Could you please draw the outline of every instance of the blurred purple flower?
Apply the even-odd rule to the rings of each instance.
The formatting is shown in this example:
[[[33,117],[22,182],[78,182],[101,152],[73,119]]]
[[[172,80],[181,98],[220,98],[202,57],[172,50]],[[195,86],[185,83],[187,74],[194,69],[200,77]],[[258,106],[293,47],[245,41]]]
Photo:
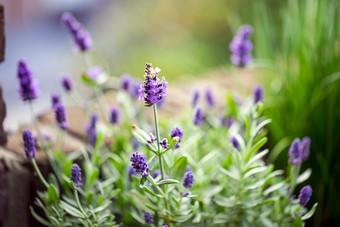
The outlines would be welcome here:
[[[165,149],[167,149],[169,146],[168,141],[165,137],[160,143],[161,146]]]
[[[71,168],[71,175],[70,179],[73,183],[74,181],[75,186],[80,187],[82,186],[81,179],[82,181],[82,172],[80,167],[75,163],[74,163]]]
[[[194,180],[194,176],[191,170],[190,165],[189,167],[188,165],[187,170],[184,175],[182,185],[183,183],[183,186],[187,188],[191,188],[193,186]]]
[[[192,107],[196,107],[198,103],[199,99],[199,91],[197,90],[195,90],[193,94],[192,105]]]
[[[194,113],[193,121],[194,125],[195,125],[199,126],[202,125],[204,119],[204,115],[202,110],[199,108],[198,107]]]
[[[302,140],[302,158],[305,162],[308,159],[310,151],[310,147],[311,141],[310,137],[304,137]]]
[[[150,212],[146,211],[144,213],[144,219],[146,223],[150,224],[154,223],[154,221],[153,217]]]
[[[24,148],[27,159],[35,158],[36,154],[35,142],[34,138],[32,134],[29,130],[24,130],[22,134],[22,136],[24,144]]]
[[[175,146],[174,147],[174,148],[178,148],[180,147],[180,143],[182,140],[184,134],[184,130],[179,127],[175,126],[177,127],[173,127],[170,133],[171,138],[173,139],[175,137],[179,137],[179,139]]]
[[[86,72],[86,76],[93,80],[96,80],[98,77],[99,76],[103,73],[103,69],[99,66],[95,66],[91,68],[89,68]]]
[[[232,137],[230,141],[231,141],[232,144],[235,149],[240,150],[240,145],[237,139],[235,138],[237,137]]]
[[[70,92],[72,90],[73,86],[73,84],[71,78],[68,76],[63,76],[61,80],[62,86],[66,92]]]
[[[67,121],[65,106],[60,102],[56,104],[54,108],[55,116],[57,122],[60,129],[65,130],[69,128]]]
[[[51,95],[51,100],[53,110],[57,104],[61,103],[61,98],[59,94],[58,93],[54,93]]]
[[[110,120],[111,124],[118,124],[120,121],[120,113],[118,108],[116,107],[112,107],[110,113]]]
[[[33,79],[33,74],[31,70],[28,67],[25,61],[24,60],[20,60],[18,64],[17,73],[17,77],[19,81],[19,85],[18,92],[20,96],[23,101],[30,101],[35,99],[38,98],[39,94],[38,85]]]
[[[310,199],[310,198],[312,194],[312,189],[310,185],[307,185],[302,188],[298,197],[299,199],[299,204],[303,205],[301,206],[306,206],[306,205]]]
[[[258,103],[259,102],[263,102],[264,92],[263,87],[258,85],[256,86],[255,87],[253,91],[254,104]]]
[[[209,89],[207,89],[205,95],[206,100],[210,107],[216,106],[215,105],[215,100],[211,90]]]
[[[146,160],[145,155],[141,154],[137,152],[136,152],[134,153],[133,153],[130,159],[131,163],[132,163],[132,167],[134,168],[136,172],[141,173],[142,177],[145,178],[150,175],[148,174],[149,170]]]
[[[302,147],[300,139],[296,138],[292,143],[289,149],[289,163],[291,163],[293,165],[300,165],[302,161]]]
[[[233,117],[228,117],[228,118],[224,116],[221,118],[221,125],[225,127],[229,128],[233,125],[231,124],[234,124],[235,120]]]
[[[90,121],[87,127],[87,132],[88,140],[90,144],[91,145],[93,146],[91,147],[95,147],[95,146],[97,142],[97,138],[96,125],[98,119],[97,115],[93,114],[91,117]]]
[[[235,65],[239,67],[245,67],[251,60],[251,56],[249,53],[253,48],[253,46],[250,40],[249,41],[250,36],[252,33],[252,27],[249,25],[244,25],[239,28],[239,29],[237,33],[234,37],[229,46],[230,50],[232,51],[231,62]]]
[[[62,22],[67,29],[71,35],[71,37],[76,46],[77,49],[82,52],[88,51],[92,46],[93,45],[91,36],[89,32],[87,32],[77,20],[74,16],[74,15],[68,12],[64,12],[61,18]]]

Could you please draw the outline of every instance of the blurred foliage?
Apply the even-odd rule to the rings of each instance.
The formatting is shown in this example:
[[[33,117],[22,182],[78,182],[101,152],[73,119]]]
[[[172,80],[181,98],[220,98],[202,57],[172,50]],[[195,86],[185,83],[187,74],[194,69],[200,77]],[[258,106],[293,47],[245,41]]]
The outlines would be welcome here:
[[[340,1],[321,1],[317,0],[309,1],[299,1],[289,0],[280,11],[273,11],[261,1],[255,1],[254,29],[255,33],[254,38],[255,54],[258,60],[255,64],[267,69],[266,81],[268,96],[265,110],[268,117],[272,118],[274,123],[269,126],[271,135],[271,145],[273,146],[286,136],[302,136],[307,135],[312,138],[311,155],[307,165],[313,167],[313,174],[310,182],[314,190],[314,200],[320,202],[320,207],[314,219],[314,225],[334,225],[340,222],[337,212],[340,207],[339,186],[340,170],[336,167],[340,160],[339,150],[340,144],[340,108],[338,104],[340,99],[340,25],[339,21]],[[285,151],[279,155],[276,162],[280,166],[285,165],[287,155]]]

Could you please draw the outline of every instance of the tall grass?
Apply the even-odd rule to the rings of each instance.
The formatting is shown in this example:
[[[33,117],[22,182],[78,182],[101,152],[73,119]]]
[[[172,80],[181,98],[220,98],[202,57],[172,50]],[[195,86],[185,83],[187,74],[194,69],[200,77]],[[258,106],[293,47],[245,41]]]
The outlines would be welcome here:
[[[312,142],[310,159],[306,165],[312,165],[313,173],[310,182],[314,189],[313,198],[320,205],[317,213],[314,217],[313,225],[334,225],[340,223],[338,212],[340,208],[340,181],[340,169],[338,165],[340,161],[340,2],[336,0],[288,0],[280,10],[270,11],[263,1],[254,1],[255,11],[254,32],[255,54],[258,61],[254,64],[265,68],[268,75],[265,82],[268,93],[266,115],[275,122],[270,126],[271,140],[272,145],[276,144],[287,135],[301,137],[306,135],[311,137]],[[275,161],[281,167],[287,160],[287,152],[282,152]],[[283,141],[281,145],[292,139],[292,137]]]

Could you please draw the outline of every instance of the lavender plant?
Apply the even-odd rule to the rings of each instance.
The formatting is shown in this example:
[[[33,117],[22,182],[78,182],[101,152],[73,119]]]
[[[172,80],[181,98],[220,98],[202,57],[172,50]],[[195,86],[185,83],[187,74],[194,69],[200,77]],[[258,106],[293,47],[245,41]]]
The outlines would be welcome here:
[[[158,104],[164,101],[167,96],[167,82],[164,77],[159,77],[161,70],[150,63],[146,64],[144,80],[138,88],[138,80],[126,75],[121,78],[121,84],[117,96],[117,105],[109,109],[103,94],[102,84],[109,80],[103,68],[87,60],[85,73],[81,74],[81,81],[93,91],[95,98],[88,99],[84,108],[87,116],[86,134],[88,143],[67,156],[63,151],[63,139],[69,127],[66,109],[59,94],[53,94],[51,98],[56,124],[57,136],[45,140],[33,110],[33,101],[39,94],[31,72],[23,61],[18,64],[19,94],[23,100],[30,103],[35,125],[35,133],[24,129],[22,134],[26,156],[31,162],[44,187],[43,191],[37,192],[36,207],[31,207],[31,213],[39,222],[46,226],[135,226],[139,225],[158,226],[303,226],[305,220],[312,216],[318,204],[307,210],[312,188],[308,185],[301,188],[298,186],[312,174],[309,168],[300,175],[300,165],[308,159],[311,142],[309,137],[293,140],[289,152],[287,176],[282,170],[275,170],[273,165],[265,160],[270,150],[263,148],[267,141],[265,126],[271,122],[262,115],[264,92],[262,86],[256,86],[251,97],[236,103],[230,94],[227,98],[227,110],[222,116],[216,111],[209,111],[216,108],[217,102],[211,90],[206,90],[205,98],[210,110],[202,108],[199,102],[199,90],[194,92],[192,105],[188,111],[172,119],[162,120],[158,115]],[[91,59],[89,51],[90,45],[88,40],[90,36],[70,14],[63,14],[63,21],[69,30],[80,53],[86,59]],[[46,179],[41,172],[36,161],[37,149],[45,152],[53,170]],[[84,99],[77,94],[69,77],[62,77],[61,85],[65,92],[83,107]],[[147,108],[153,108],[153,123],[149,123],[143,111]],[[246,53],[242,52],[240,67],[244,67],[250,61]],[[240,35],[249,37],[251,31],[249,27],[244,27]],[[246,45],[247,40],[236,38],[235,45]],[[139,108],[137,98],[144,103],[144,108]],[[44,216],[38,215],[35,209],[42,209]],[[299,196],[294,195],[295,189],[300,189]],[[34,133],[39,137],[34,140]]]

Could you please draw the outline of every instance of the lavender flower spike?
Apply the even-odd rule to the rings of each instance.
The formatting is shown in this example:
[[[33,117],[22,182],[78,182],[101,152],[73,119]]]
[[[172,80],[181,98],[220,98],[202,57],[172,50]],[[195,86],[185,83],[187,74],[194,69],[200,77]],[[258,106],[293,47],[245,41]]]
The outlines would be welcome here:
[[[79,51],[84,52],[88,51],[92,46],[93,45],[92,40],[90,33],[87,32],[77,20],[74,16],[73,14],[67,12],[62,14],[61,20],[69,32],[74,43]]]
[[[192,172],[190,167],[188,165],[187,170],[184,175],[182,185],[183,183],[183,186],[187,188],[191,188],[193,186],[194,180],[194,176]]]
[[[60,129],[65,130],[69,128],[67,121],[65,106],[60,102],[61,103],[57,103],[54,108],[55,113],[55,117],[57,122]]]
[[[160,70],[159,68],[154,69],[151,64],[147,63],[146,65],[145,76],[145,80],[143,84],[141,85],[139,90],[140,94],[139,100],[143,100],[146,106],[152,106],[152,105],[160,102],[168,95],[167,92],[167,83],[164,77],[163,77],[161,81],[158,77]]]
[[[39,94],[38,85],[33,79],[33,74],[31,70],[28,67],[25,61],[21,60],[20,60],[18,64],[17,73],[17,77],[19,81],[19,85],[18,92],[20,96],[23,101],[30,101],[35,99],[38,98]]]
[[[210,107],[216,106],[215,105],[215,100],[213,96],[212,91],[209,89],[207,89],[205,95],[206,100]]]
[[[199,99],[199,94],[198,90],[195,90],[193,95],[192,106],[192,107],[196,107],[198,103]]]
[[[235,138],[237,137],[232,137],[230,141],[231,141],[232,144],[235,149],[240,150],[240,145],[237,139]]]
[[[200,126],[201,125],[202,125],[204,118],[203,111],[199,108],[197,108],[194,114],[194,118],[193,121],[194,125]]]
[[[62,76],[61,82],[62,86],[66,92],[68,92],[72,91],[73,85],[71,78],[68,76],[64,76],[63,78]]]
[[[181,147],[180,146],[180,144],[179,144],[182,140],[184,133],[183,129],[182,129],[179,127],[175,127],[171,130],[170,135],[172,139],[175,137],[179,137],[179,141],[176,143],[174,147],[177,148]]]
[[[153,217],[150,212],[146,211],[144,213],[144,219],[146,223],[150,224],[154,223],[154,221]]]
[[[114,107],[113,107],[110,112],[110,120],[111,124],[118,124],[120,121],[120,113],[118,108]]]
[[[291,163],[293,165],[300,165],[302,161],[302,148],[300,139],[296,138],[292,143],[289,150],[289,163]]]
[[[82,181],[82,173],[81,169],[77,164],[73,164],[71,168],[71,175],[70,180],[74,182],[75,186],[80,187],[82,186],[81,179]]]
[[[252,32],[252,27],[249,25],[244,25],[239,28],[239,29],[237,33],[234,37],[229,47],[232,52],[231,61],[233,64],[239,67],[245,67],[251,60],[251,55],[248,53],[253,49],[253,45],[249,39]]]
[[[61,98],[59,94],[55,93],[51,95],[51,101],[53,110],[57,104],[61,103]]]
[[[302,158],[305,162],[307,160],[309,156],[310,150],[311,139],[308,137],[304,137],[302,140]]]
[[[137,172],[141,173],[142,177],[145,178],[149,176],[148,171],[149,173],[149,169],[145,158],[143,155],[144,154],[138,154],[140,153],[137,152],[133,153],[130,159],[132,166],[135,170]]]
[[[131,166],[129,168],[128,176],[130,181],[132,181],[132,175],[136,176],[137,174],[136,170]]]
[[[97,138],[96,125],[98,118],[94,113],[91,117],[91,119],[87,128],[88,140],[90,144],[94,147],[95,146],[97,142]]]
[[[306,206],[306,205],[310,199],[310,198],[312,194],[312,190],[311,186],[308,185],[302,188],[298,197],[299,199],[299,204],[303,205],[301,206]]]
[[[22,134],[22,136],[24,143],[24,148],[27,159],[35,158],[36,154],[35,141],[34,136],[33,138],[32,133],[28,130],[24,130]]]
[[[259,102],[263,102],[263,98],[264,94],[263,87],[258,85],[256,86],[255,87],[253,91],[254,104],[258,103]]]

